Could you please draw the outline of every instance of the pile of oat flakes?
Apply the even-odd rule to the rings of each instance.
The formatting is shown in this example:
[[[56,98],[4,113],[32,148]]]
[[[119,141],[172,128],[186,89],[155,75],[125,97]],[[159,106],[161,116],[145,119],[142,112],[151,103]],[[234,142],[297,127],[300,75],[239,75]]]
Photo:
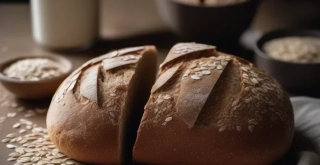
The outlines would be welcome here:
[[[4,143],[7,148],[13,150],[8,156],[7,161],[11,162],[15,165],[53,165],[57,164],[66,165],[75,165],[81,164],[70,158],[69,158],[58,150],[50,139],[45,128],[40,127],[36,124],[32,122],[32,117],[35,117],[37,115],[42,115],[47,113],[47,108],[31,108],[24,105],[20,103],[16,100],[8,93],[1,87],[0,100],[0,111],[5,108],[10,109],[10,111],[4,116],[0,116],[0,126],[4,127],[8,127],[6,120],[16,120],[15,124],[11,125],[12,132],[6,135],[4,139],[1,139],[1,142]],[[23,114],[24,118],[17,118]]]

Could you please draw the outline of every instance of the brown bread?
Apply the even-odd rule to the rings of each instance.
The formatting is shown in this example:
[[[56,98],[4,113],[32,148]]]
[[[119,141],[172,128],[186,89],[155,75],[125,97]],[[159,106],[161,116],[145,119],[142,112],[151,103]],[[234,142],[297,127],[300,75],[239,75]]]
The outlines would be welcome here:
[[[289,98],[277,82],[267,74],[246,61],[237,57],[218,52],[214,46],[192,43],[179,43],[172,48],[160,69],[159,77],[154,85],[141,122],[133,152],[133,161],[143,164],[170,165],[240,165],[268,165],[273,163],[285,154],[292,142],[294,129],[293,111]]]
[[[214,46],[194,43],[179,43],[171,49],[166,59],[161,65],[157,81],[154,84],[156,60],[154,47],[150,46],[138,47],[118,50],[91,60],[70,75],[59,88],[50,106],[47,119],[48,132],[53,141],[62,152],[75,159],[83,162],[95,164],[129,164],[133,153],[133,162],[141,164],[168,165],[268,165],[274,163],[283,156],[288,149],[292,141],[294,129],[293,110],[288,97],[282,88],[273,78],[243,59],[230,55],[218,52]]]
[[[96,58],[89,61],[71,74],[62,84],[55,95],[50,106],[47,117],[47,124],[48,132],[52,140],[62,152],[70,157],[83,162],[95,164],[119,164],[131,158],[131,152],[135,137],[135,133],[138,127],[143,112],[143,108],[150,94],[150,90],[155,80],[156,66],[156,51],[154,46],[143,46],[118,50]]]

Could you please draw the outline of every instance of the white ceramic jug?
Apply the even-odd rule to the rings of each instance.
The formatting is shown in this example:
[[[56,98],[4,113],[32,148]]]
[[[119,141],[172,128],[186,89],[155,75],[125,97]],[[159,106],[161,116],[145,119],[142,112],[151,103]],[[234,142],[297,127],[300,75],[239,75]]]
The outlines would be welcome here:
[[[56,50],[79,50],[87,48],[95,42],[98,37],[98,31],[99,0],[31,0],[32,28],[34,41],[39,45],[46,48]]]

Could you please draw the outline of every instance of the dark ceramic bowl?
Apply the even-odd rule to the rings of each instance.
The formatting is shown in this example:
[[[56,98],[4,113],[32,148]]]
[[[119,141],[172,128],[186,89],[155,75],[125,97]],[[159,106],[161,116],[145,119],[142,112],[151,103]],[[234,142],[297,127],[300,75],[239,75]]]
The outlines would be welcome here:
[[[46,55],[44,56],[23,56],[7,60],[0,63],[0,81],[4,87],[16,96],[16,97],[24,99],[39,99],[51,97],[62,82],[71,72],[72,68],[72,66],[71,62],[67,59],[61,56],[51,55]],[[52,60],[60,64],[63,72],[61,75],[49,79],[45,79],[37,81],[30,81],[11,78],[3,74],[4,69],[10,65],[11,64],[19,60],[25,59],[29,58],[27,59],[34,58],[47,58]]]
[[[258,67],[264,70],[277,79],[278,81],[285,89],[294,94],[298,94],[317,95],[320,91],[320,63],[298,63],[282,61],[272,58],[262,50],[265,43],[273,39],[291,36],[303,36],[320,37],[320,31],[308,30],[281,30],[279,31],[271,32],[262,36],[260,39],[258,39],[254,46],[255,58],[255,62]]]
[[[260,0],[249,0],[245,2],[229,5],[220,6],[208,5],[197,5],[184,3],[174,0],[155,0],[156,5],[160,16],[167,25],[174,31],[179,34],[183,37],[189,40],[200,42],[211,43],[218,43],[232,41],[237,41],[239,37],[250,25],[253,19],[257,9]]]

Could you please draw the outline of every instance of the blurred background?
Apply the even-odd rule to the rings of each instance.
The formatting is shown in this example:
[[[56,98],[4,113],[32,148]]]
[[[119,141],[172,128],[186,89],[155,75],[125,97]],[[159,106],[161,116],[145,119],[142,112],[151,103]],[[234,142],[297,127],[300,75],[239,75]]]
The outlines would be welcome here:
[[[84,49],[68,50],[51,47],[50,42],[45,43],[46,38],[40,39],[47,33],[51,32],[38,29],[49,29],[53,30],[57,27],[62,26],[59,22],[54,24],[49,24],[46,22],[52,22],[48,11],[54,10],[54,5],[47,6],[47,10],[40,10],[43,4],[38,4],[38,8],[34,7],[34,11],[38,10],[34,15],[32,24],[32,17],[30,1],[24,0],[0,0],[0,57],[3,59],[13,56],[24,54],[56,54],[63,55],[70,59],[75,67],[94,57],[105,53],[111,50],[131,46],[153,44],[157,46],[160,53],[159,57],[159,63],[161,63],[172,46],[178,42],[201,42],[218,46],[218,50],[237,55],[250,61],[254,62],[254,48],[259,38],[265,34],[271,32],[281,29],[312,29],[318,31],[320,28],[320,0],[249,0],[242,3],[224,6],[208,5],[192,5],[174,0],[136,0],[132,1],[124,0],[105,0],[95,1],[98,3],[97,12],[97,34],[97,38],[93,37]],[[88,16],[87,18],[77,22],[84,24],[93,24]],[[75,10],[77,5],[68,4],[70,9]],[[68,33],[65,32],[65,38],[74,38],[74,40],[80,40],[73,37],[68,37]],[[83,26],[73,27],[80,32]],[[35,4],[41,1],[34,0]],[[55,37],[60,35],[56,32]],[[91,17],[95,20],[95,15]],[[35,31],[40,32],[36,34]]]
[[[160,18],[155,1],[153,0],[137,0],[133,1],[121,0],[100,0],[100,38],[103,40],[112,40],[129,39],[128,43],[132,42],[131,41],[133,37],[151,35],[149,44],[152,44],[156,42],[161,42],[164,37],[167,41],[168,45],[175,42],[171,39],[178,40],[182,38],[174,36],[166,23]],[[320,29],[320,0],[262,0],[261,3],[257,8],[257,12],[254,16],[252,24],[249,27],[262,33],[278,29],[289,28],[309,28]],[[27,0],[0,0],[1,5],[0,10],[0,15],[1,41],[3,41],[4,35],[10,35],[12,39],[14,35],[20,35],[21,38],[26,37],[31,35],[30,2]],[[158,33],[162,40],[154,38]],[[162,36],[164,32],[167,36]],[[137,42],[135,45],[143,43]],[[9,27],[13,29],[8,30]]]

